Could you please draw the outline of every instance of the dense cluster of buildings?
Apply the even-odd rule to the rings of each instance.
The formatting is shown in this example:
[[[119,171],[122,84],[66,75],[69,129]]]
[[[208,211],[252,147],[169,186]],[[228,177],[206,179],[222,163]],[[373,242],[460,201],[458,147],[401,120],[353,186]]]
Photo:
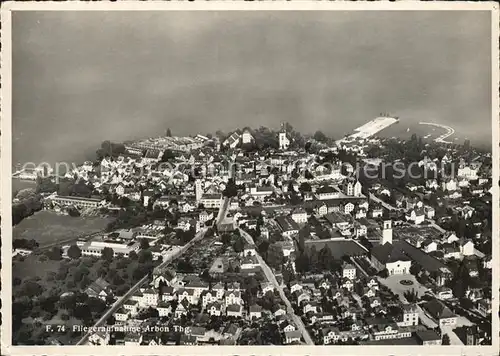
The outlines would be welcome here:
[[[251,130],[236,131],[220,141],[201,136],[186,138],[166,137],[142,141],[126,146],[126,153],[112,159],[104,158],[98,166],[89,161],[71,173],[93,188],[96,198],[52,195],[46,198],[56,207],[74,206],[80,209],[119,208],[110,196],[138,202],[148,209],[179,212],[179,217],[171,229],[198,232],[217,217],[224,206],[225,191],[231,178],[238,189],[227,205],[227,215],[214,235],[202,242],[204,250],[223,251],[203,262],[212,279],[208,280],[202,268],[194,273],[181,273],[170,268],[155,270],[149,285],[136,291],[114,314],[117,325],[144,323],[159,325],[190,325],[189,333],[183,333],[181,343],[189,345],[212,342],[242,343],[254,331],[263,332],[264,320],[271,320],[277,325],[280,344],[313,343],[317,344],[364,343],[441,344],[444,334],[451,335],[456,327],[475,324],[466,318],[472,315],[490,316],[492,298],[483,291],[489,287],[483,282],[491,273],[491,254],[485,254],[478,248],[484,239],[481,220],[474,236],[460,236],[437,225],[436,208],[421,196],[440,193],[439,199],[454,199],[463,204],[455,210],[461,218],[476,224],[476,212],[473,201],[488,196],[491,182],[474,163],[460,164],[457,177],[443,180],[429,179],[422,185],[408,184],[405,193],[388,200],[396,192],[382,181],[365,187],[337,157],[326,166],[322,161],[327,155],[342,149],[362,154],[376,139],[361,135],[315,153],[289,149],[293,141],[283,126],[277,134],[278,149],[247,152],[241,146],[256,141]],[[158,224],[78,242],[83,255],[99,256],[106,247],[125,257],[140,250],[140,239],[148,239],[155,256],[166,256],[172,247],[162,242],[164,222],[160,220]],[[233,278],[261,277],[257,299],[248,304],[248,290],[239,283],[227,281],[229,275]],[[464,296],[454,295],[452,285],[458,266],[480,286],[467,285]],[[243,236],[246,242],[243,251],[229,253],[222,241],[228,234],[233,240]],[[161,344],[161,337],[130,336],[129,344]],[[397,119],[381,118],[366,127],[370,130],[393,123]],[[108,343],[109,336],[97,335],[90,339],[91,343]],[[176,154],[166,160],[163,156],[165,149],[175,150]],[[418,165],[433,167],[442,162],[423,161]],[[155,317],[142,318],[144,311],[153,309]],[[210,329],[215,320],[222,320],[222,326]],[[456,159],[453,151],[442,160]],[[464,311],[460,316],[455,310],[459,304]],[[463,298],[472,303],[464,308]],[[270,249],[279,257],[270,257]],[[461,197],[467,191],[467,201]]]

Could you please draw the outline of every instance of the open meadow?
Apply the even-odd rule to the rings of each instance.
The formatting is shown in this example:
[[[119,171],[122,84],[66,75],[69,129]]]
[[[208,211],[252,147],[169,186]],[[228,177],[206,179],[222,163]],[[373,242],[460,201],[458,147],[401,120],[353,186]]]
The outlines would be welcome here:
[[[89,234],[100,231],[105,229],[107,225],[113,219],[98,217],[73,217],[66,215],[60,215],[54,212],[44,210],[26,218],[13,228],[13,239],[33,239],[37,241],[40,247],[80,236]]]

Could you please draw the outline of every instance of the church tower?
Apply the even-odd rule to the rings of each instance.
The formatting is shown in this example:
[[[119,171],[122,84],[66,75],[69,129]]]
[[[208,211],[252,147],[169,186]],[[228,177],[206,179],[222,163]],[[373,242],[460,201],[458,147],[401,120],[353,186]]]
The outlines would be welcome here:
[[[287,150],[289,146],[290,142],[287,136],[287,134],[286,129],[284,124],[282,124],[281,127],[278,138],[279,140],[279,148],[282,150]]]
[[[381,238],[380,244],[383,245],[386,243],[388,243],[392,244],[392,221],[390,220],[384,220],[383,225],[382,237]]]

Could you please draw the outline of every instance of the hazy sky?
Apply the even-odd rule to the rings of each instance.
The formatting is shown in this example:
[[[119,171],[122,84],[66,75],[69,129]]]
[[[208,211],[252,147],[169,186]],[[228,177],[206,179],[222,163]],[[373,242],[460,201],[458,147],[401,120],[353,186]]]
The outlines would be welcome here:
[[[13,95],[14,161],[65,161],[80,160],[106,139],[117,140],[163,134],[168,126],[175,135],[224,131],[239,127],[265,125],[278,128],[280,121],[287,121],[302,132],[313,132],[318,129],[337,137],[373,118],[381,112],[390,112],[405,121],[404,128],[425,120],[451,125],[460,133],[480,142],[491,141],[491,67],[490,12],[379,12],[94,12],[69,12],[18,12],[13,14]]]

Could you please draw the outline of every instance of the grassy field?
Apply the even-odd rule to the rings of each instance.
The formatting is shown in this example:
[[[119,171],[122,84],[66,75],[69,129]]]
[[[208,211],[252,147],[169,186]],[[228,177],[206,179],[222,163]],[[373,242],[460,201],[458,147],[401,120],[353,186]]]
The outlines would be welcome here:
[[[63,215],[59,215],[50,211],[40,211],[25,219],[13,228],[13,238],[18,239],[22,238],[27,239],[34,239],[39,243],[40,247],[63,240],[81,235],[103,230],[112,219],[97,217],[72,217]]]

